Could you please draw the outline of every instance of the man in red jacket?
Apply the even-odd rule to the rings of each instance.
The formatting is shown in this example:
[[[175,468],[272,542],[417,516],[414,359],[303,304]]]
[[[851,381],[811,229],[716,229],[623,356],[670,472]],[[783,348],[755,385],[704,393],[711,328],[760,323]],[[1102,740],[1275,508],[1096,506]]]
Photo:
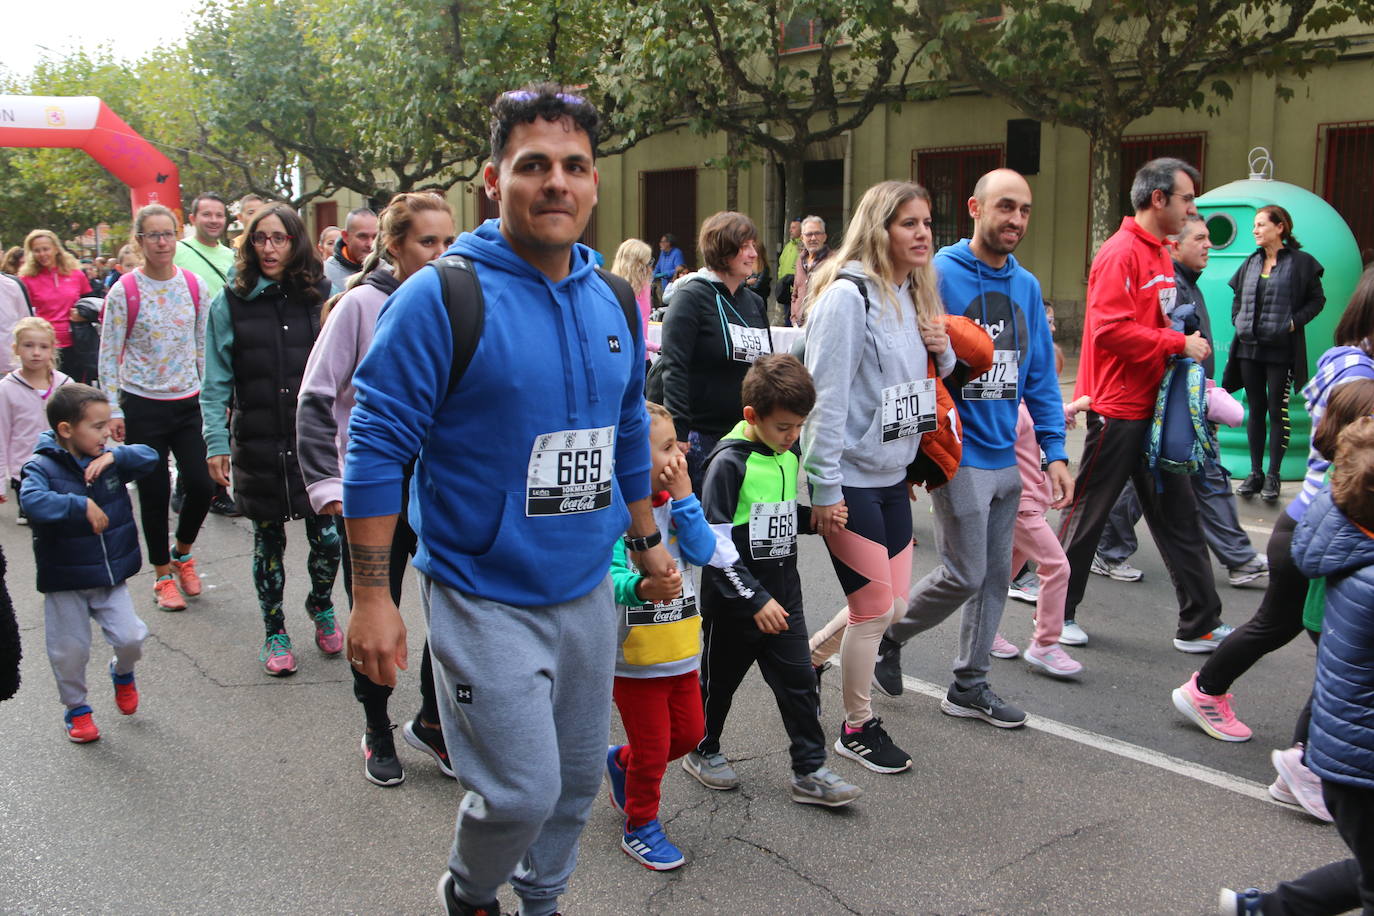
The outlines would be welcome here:
[[[1174,647],[1188,653],[1209,653],[1233,629],[1220,622],[1221,610],[1189,480],[1181,475],[1161,474],[1162,493],[1143,462],[1157,395],[1169,357],[1179,355],[1202,361],[1211,350],[1201,333],[1186,335],[1169,327],[1176,295],[1173,265],[1165,237],[1181,232],[1188,216],[1197,212],[1194,203],[1199,172],[1181,160],[1165,157],[1148,162],[1136,173],[1130,193],[1136,216],[1124,218],[1120,229],[1102,245],[1090,269],[1079,376],[1088,382],[1092,413],[1072,504],[1063,511],[1060,537],[1071,566],[1065,613],[1066,630],[1076,619],[1076,610],[1084,595],[1095,549],[1111,509],[1128,479],[1134,480],[1148,524],[1180,600],[1179,621]]]

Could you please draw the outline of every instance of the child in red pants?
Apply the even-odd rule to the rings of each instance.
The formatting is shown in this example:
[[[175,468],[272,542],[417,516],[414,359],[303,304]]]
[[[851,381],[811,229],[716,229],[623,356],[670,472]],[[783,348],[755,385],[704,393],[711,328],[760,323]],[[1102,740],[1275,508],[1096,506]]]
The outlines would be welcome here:
[[[666,581],[644,578],[628,560],[623,543],[615,544],[611,573],[621,626],[613,696],[628,738],[628,744],[609,747],[606,764],[612,804],[626,816],[621,846],[626,853],[651,870],[662,871],[679,867],[686,861],[679,849],[668,840],[658,819],[660,785],[668,763],[690,752],[704,735],[704,718],[698,677],[701,625],[696,593],[688,564],[727,567],[738,561],[738,553],[728,536],[720,537],[709,527],[691,485],[671,416],[662,406],[649,402],[655,516],[663,542],[679,565],[679,574]]]

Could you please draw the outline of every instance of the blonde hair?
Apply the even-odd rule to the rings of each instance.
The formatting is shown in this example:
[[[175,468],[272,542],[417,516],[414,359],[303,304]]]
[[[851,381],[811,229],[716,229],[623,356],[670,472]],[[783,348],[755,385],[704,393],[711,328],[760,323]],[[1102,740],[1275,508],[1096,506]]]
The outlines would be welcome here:
[[[35,332],[47,335],[52,345],[52,359],[51,368],[56,369],[59,355],[55,331],[51,324],[45,319],[35,316],[23,317],[16,322],[12,330],[12,348],[16,355],[22,334],[28,332]]]
[[[630,238],[623,241],[616,252],[610,272],[627,280],[632,290],[639,295],[652,280],[653,264],[652,252],[648,244],[639,239]]]
[[[44,229],[34,229],[26,236],[23,243],[24,259],[19,269],[18,276],[37,276],[42,269],[33,253],[33,245],[39,238],[45,238],[50,241],[56,250],[56,268],[58,273],[65,275],[81,270],[79,262],[62,244],[54,232]]]
[[[646,410],[651,420],[656,419],[660,419],[673,422],[672,414],[662,405],[652,401],[645,401]]]
[[[858,204],[840,250],[825,260],[808,286],[804,308],[807,314],[835,279],[848,261],[860,261],[869,280],[888,294],[896,292],[888,277],[892,267],[888,227],[896,218],[898,210],[908,202],[919,199],[931,205],[930,195],[923,187],[912,182],[884,181],[868,189]],[[932,323],[942,320],[945,310],[939,297],[936,274],[932,265],[928,263],[910,272],[909,281],[919,323]],[[891,295],[882,295],[879,301],[890,299]]]

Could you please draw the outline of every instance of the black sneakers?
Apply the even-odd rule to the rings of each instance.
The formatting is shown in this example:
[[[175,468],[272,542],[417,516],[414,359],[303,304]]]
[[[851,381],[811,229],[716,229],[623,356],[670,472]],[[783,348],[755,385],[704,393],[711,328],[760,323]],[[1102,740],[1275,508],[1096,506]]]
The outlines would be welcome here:
[[[237,509],[233,499],[228,496],[227,492],[222,491],[216,495],[212,499],[209,510],[212,513],[226,517],[235,518],[240,517],[241,513]]]
[[[894,698],[902,695],[903,689],[901,662],[900,656],[902,645],[884,634],[879,646],[879,650],[872,681],[873,686],[885,695]]]
[[[1236,495],[1245,498],[1251,498],[1260,492],[1265,480],[1264,475],[1257,471],[1252,471],[1235,490]]]
[[[375,785],[386,787],[397,785],[404,781],[404,772],[396,753],[392,731],[396,725],[390,725],[383,730],[374,731],[370,728],[365,731],[361,742],[361,746],[365,761],[364,773],[366,778]]]
[[[445,739],[441,729],[428,727],[417,717],[407,722],[403,729],[404,740],[411,746],[429,755],[436,762],[442,773],[450,778],[456,778],[448,755]]]
[[[836,752],[876,772],[888,774],[903,772],[911,767],[911,759],[907,753],[895,745],[881,725],[881,718],[871,718],[858,732],[850,732],[842,722],[839,736],[834,745]]]
[[[1278,500],[1280,493],[1280,485],[1279,474],[1271,473],[1265,476],[1263,485],[1259,495],[1264,502],[1272,503]]]
[[[994,693],[985,682],[966,690],[953,683],[948,689],[946,698],[941,701],[941,711],[950,716],[978,718],[1000,728],[1014,728],[1024,725],[1027,717],[1024,711],[1004,701]]]
[[[495,901],[481,905],[472,905],[460,900],[456,895],[452,873],[446,870],[438,882],[437,893],[444,910],[445,916],[501,916],[499,901]]]

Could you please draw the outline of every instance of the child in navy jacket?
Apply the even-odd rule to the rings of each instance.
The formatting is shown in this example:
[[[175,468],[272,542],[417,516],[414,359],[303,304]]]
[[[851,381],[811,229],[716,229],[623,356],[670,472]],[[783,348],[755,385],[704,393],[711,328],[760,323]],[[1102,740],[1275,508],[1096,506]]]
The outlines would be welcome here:
[[[111,410],[107,395],[89,386],[72,383],[55,391],[45,409],[51,429],[41,435],[33,457],[23,467],[19,499],[32,527],[38,590],[44,594],[46,646],[65,712],[66,733],[71,742],[86,743],[100,738],[87,701],[85,674],[91,646],[91,617],[100,624],[116,655],[109,665],[118,709],[127,716],[136,712],[139,699],[133,673],[149,630],[135,612],[125,581],[139,570],[142,559],[130,499],[125,484],[153,471],[158,453],[145,445],[124,445],[105,450]]]

